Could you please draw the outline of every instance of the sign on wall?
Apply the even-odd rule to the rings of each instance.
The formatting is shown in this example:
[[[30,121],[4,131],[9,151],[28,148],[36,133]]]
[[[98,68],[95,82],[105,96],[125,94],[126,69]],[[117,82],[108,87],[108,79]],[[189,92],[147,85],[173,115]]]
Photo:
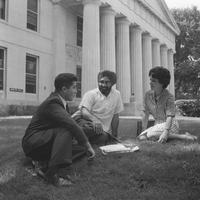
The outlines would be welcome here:
[[[23,89],[17,88],[9,88],[9,91],[12,92],[16,92],[23,93]]]

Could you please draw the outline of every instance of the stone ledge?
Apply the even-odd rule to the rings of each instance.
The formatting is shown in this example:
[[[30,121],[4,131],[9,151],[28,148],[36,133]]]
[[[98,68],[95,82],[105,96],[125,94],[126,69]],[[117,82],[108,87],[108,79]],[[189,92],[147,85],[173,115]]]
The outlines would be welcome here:
[[[137,137],[137,136],[141,131],[141,117],[139,116],[120,116],[119,131],[119,136],[122,137]],[[179,123],[180,129],[180,133],[186,132],[186,131],[197,136],[199,135],[200,137],[200,118],[194,117],[190,117],[178,116],[176,117]],[[153,125],[154,120],[153,120],[152,116],[149,121],[149,126]]]
[[[120,116],[119,119],[120,119],[119,124],[119,137],[133,137],[133,138],[137,137],[137,136],[141,129],[141,117],[139,116]],[[200,118],[195,117],[191,117],[177,116],[177,119],[179,122],[181,132],[183,132],[187,131],[197,136],[200,136]],[[17,119],[26,121],[31,119],[32,115],[27,115],[29,116],[8,116],[0,117],[0,121]],[[152,125],[153,121],[154,121],[153,118],[150,118],[149,126]]]

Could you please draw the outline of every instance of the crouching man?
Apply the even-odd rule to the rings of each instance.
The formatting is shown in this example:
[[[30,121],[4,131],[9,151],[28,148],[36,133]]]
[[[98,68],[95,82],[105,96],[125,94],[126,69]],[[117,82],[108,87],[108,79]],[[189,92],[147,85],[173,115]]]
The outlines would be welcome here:
[[[87,153],[89,154],[92,159],[95,155],[95,153],[89,142],[82,129],[71,117],[68,111],[67,101],[72,101],[76,95],[77,91],[76,84],[77,80],[76,76],[70,73],[62,73],[57,76],[54,83],[55,91],[39,106],[30,123],[26,130],[25,134],[22,140],[22,147],[24,151],[25,155],[37,161],[41,162],[45,161],[47,164],[46,168],[41,169],[40,174],[46,181],[55,185],[62,186],[68,185],[69,181],[65,179],[58,176],[58,172],[60,168],[66,167],[72,164],[72,160]],[[77,140],[79,145],[73,145],[72,140],[74,138]]]

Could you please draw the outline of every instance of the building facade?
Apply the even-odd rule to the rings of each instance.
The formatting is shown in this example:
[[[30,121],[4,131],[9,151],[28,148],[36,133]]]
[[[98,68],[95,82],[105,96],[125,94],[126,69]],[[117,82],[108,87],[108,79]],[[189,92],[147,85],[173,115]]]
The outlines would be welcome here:
[[[88,90],[97,87],[97,75],[100,70],[111,70],[116,72],[117,76],[117,89],[119,89],[124,103],[128,104],[132,103],[136,114],[141,105],[144,93],[149,89],[149,83],[148,72],[153,66],[162,65],[170,70],[172,78],[169,90],[174,93],[173,55],[175,51],[175,36],[179,34],[179,30],[173,18],[168,9],[164,0],[19,0],[0,0],[0,105],[16,104],[29,105],[37,105],[46,98],[53,89],[53,80],[58,73],[65,72],[69,72],[77,74],[78,78],[78,88],[77,99],[80,99],[82,95]]]

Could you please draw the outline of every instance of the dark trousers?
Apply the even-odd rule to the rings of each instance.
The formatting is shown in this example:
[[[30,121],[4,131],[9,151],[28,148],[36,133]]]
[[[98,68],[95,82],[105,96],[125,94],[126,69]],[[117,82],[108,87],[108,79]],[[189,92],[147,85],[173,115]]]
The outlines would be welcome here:
[[[83,130],[85,134],[88,138],[91,144],[101,145],[105,145],[108,142],[109,138],[108,134],[104,132],[100,135],[97,135],[95,132],[93,127],[89,126],[82,126]]]
[[[108,134],[105,132],[104,131],[101,135],[97,135],[94,129],[95,129],[93,124],[92,120],[91,120],[86,116],[81,114],[81,112],[75,116],[74,115],[74,119],[77,123],[83,130],[85,134],[89,140],[90,143],[93,144],[100,145],[104,145],[108,142],[109,138]]]
[[[76,145],[72,145],[72,136],[70,132],[65,129],[61,128],[58,128],[54,129],[50,129],[40,134],[40,137],[37,138],[40,140],[40,145],[36,148],[33,149],[26,155],[32,158],[33,160],[42,161],[48,161],[48,167],[64,167],[70,165],[74,159],[78,158],[86,153],[86,148],[82,146]],[[35,139],[36,135],[34,138],[34,142],[37,142],[37,139]],[[42,145],[41,143],[41,139],[44,141]]]

